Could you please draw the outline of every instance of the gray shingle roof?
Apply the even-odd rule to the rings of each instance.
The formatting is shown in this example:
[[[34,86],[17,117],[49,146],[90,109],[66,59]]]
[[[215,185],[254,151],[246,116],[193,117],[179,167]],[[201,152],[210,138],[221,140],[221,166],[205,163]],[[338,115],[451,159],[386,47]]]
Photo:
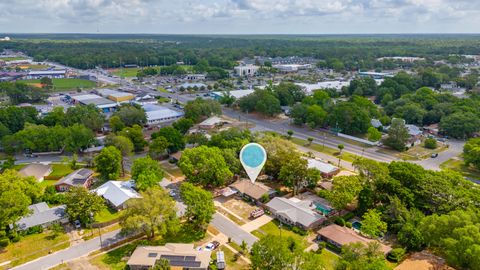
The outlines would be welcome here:
[[[55,185],[64,184],[65,184],[73,186],[82,186],[88,178],[92,175],[93,175],[93,171],[88,169],[83,168],[73,172],[59,180]]]
[[[311,210],[309,206],[303,201],[296,202],[282,197],[275,197],[269,202],[265,205],[277,215],[281,215],[293,222],[300,224],[306,227],[310,227],[311,225],[319,220],[324,218],[323,216]]]
[[[40,203],[28,206],[32,213],[20,219],[16,224],[20,230],[25,230],[34,226],[47,224],[52,222],[56,222],[66,218],[66,211],[65,213],[66,206],[62,205],[50,208],[44,201]]]

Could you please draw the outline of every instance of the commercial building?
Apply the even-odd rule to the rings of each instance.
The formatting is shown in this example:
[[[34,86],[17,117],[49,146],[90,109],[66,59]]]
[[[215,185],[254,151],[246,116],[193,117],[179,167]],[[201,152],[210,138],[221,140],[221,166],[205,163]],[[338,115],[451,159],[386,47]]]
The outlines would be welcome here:
[[[93,191],[98,195],[102,197],[113,207],[118,210],[125,208],[125,203],[129,200],[135,198],[141,198],[141,196],[138,192],[133,189],[133,181],[108,181]]]
[[[373,72],[358,72],[358,76],[363,77],[370,77],[374,79],[383,79],[387,77],[393,77],[393,74],[391,73]]]
[[[307,94],[311,94],[314,90],[323,89],[334,89],[337,91],[341,91],[343,87],[347,87],[350,85],[350,81],[326,81],[322,82],[319,82],[314,84],[300,83],[294,83],[297,85],[301,87]]]
[[[47,176],[52,172],[52,168],[51,165],[46,165],[39,163],[33,163],[27,165],[21,169],[20,168],[19,174],[26,177],[30,177],[31,176],[35,178],[38,182],[42,182],[43,181],[45,176]]]
[[[318,231],[318,239],[329,243],[339,248],[347,244],[356,243],[361,243],[366,245],[370,242],[374,242],[375,240],[368,239],[362,236],[357,233],[352,229],[345,227],[340,226],[336,224],[332,224],[323,228]],[[391,251],[391,247],[384,245],[380,243],[380,250],[385,254]]]
[[[172,269],[195,270],[205,270],[209,269],[210,258],[211,256],[211,251],[207,250],[197,250],[194,248],[194,244],[168,243],[163,246],[139,246],[135,249],[127,263],[127,264],[131,270],[144,270],[151,269],[158,261],[163,259],[168,261]]]
[[[228,94],[238,100],[239,99],[243,97],[253,93],[254,91],[255,90],[248,89],[246,90],[236,90],[225,92],[227,91],[220,91],[212,92],[211,95],[214,99],[218,100]]]
[[[41,226],[45,228],[55,223],[66,224],[68,221],[67,215],[65,211],[66,207],[65,205],[56,206],[51,208],[44,202],[31,205],[28,207],[31,213],[23,217],[15,223],[19,230],[26,230],[32,227],[37,226]]]
[[[100,89],[96,90],[96,92],[103,97],[107,98],[115,102],[120,103],[127,102],[134,99],[136,97],[135,96],[129,93],[119,91],[110,89]]]
[[[169,122],[174,121],[184,116],[184,113],[170,109],[169,108],[153,104],[146,104],[142,106],[144,109],[146,113],[147,119],[147,124],[150,125],[154,125],[166,122]]]
[[[200,80],[204,80],[206,79],[206,75],[204,74],[187,74],[185,78],[187,80],[191,81]]]
[[[61,179],[55,183],[55,187],[58,192],[62,192],[67,191],[72,187],[80,187],[89,188],[93,181],[93,171],[89,169],[82,168],[71,173]]]
[[[255,75],[259,68],[260,67],[255,65],[249,64],[245,64],[247,65],[242,65],[234,67],[234,73],[239,76],[251,76]]]
[[[282,72],[296,72],[300,70],[303,70],[312,68],[312,65],[310,64],[276,64],[278,65],[273,65],[273,67],[281,71]]]
[[[72,104],[78,104],[87,105],[92,104],[103,111],[105,113],[114,111],[118,107],[117,103],[110,100],[94,94],[81,94],[79,95],[66,95],[67,102],[68,102]]]
[[[26,77],[26,79],[40,79],[45,77],[53,79],[54,78],[65,78],[66,76],[67,71],[65,70],[37,70],[33,71],[29,71]]]

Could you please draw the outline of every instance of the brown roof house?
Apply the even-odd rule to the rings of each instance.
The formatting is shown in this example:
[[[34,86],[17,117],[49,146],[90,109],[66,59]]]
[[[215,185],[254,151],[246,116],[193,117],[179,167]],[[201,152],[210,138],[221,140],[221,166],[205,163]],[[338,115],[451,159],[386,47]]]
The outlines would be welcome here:
[[[42,182],[44,179],[44,177],[49,175],[52,171],[52,167],[50,165],[46,165],[39,163],[31,163],[33,164],[29,164],[22,168],[19,172],[20,175],[27,177],[33,176],[38,182]]]
[[[211,251],[205,250],[195,250],[193,244],[169,243],[163,246],[138,246],[128,260],[127,264],[131,270],[142,270],[151,269],[159,260],[164,259],[168,261],[172,269],[193,270],[207,270],[209,266],[211,254]]]
[[[276,192],[275,190],[261,183],[257,182],[252,183],[250,180],[246,179],[241,179],[237,181],[230,185],[230,187],[245,197],[249,198],[255,202],[260,201],[260,200],[266,193],[271,199]]]
[[[335,246],[339,248],[347,244],[359,242],[365,244],[365,245],[376,240],[369,239],[362,236],[357,233],[353,230],[349,228],[340,226],[336,224],[332,224],[323,228],[318,231],[318,238]],[[381,251],[385,254],[391,251],[392,248],[380,243]]]
[[[89,169],[82,168],[82,169],[77,170],[64,177],[55,183],[55,187],[58,192],[62,192],[67,191],[72,187],[76,186],[78,187],[82,187],[89,188],[93,181],[93,171]]]

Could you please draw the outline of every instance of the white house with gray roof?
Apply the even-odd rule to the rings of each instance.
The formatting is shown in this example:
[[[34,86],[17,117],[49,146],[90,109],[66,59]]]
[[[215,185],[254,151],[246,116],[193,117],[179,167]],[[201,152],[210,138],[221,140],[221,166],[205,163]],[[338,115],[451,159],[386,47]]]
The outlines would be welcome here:
[[[266,204],[266,206],[271,213],[280,221],[289,225],[296,226],[301,228],[305,230],[311,229],[316,227],[326,220],[326,217],[316,210],[316,206],[313,201],[307,200],[301,200],[297,198],[293,197],[288,199],[283,197],[276,197]]]
[[[65,211],[66,207],[65,205],[56,206],[51,208],[44,202],[35,204],[31,205],[28,207],[31,213],[23,217],[18,221],[16,223],[17,228],[20,230],[26,230],[29,228],[36,226],[41,226],[45,228],[55,223],[64,224],[68,222],[68,218]]]

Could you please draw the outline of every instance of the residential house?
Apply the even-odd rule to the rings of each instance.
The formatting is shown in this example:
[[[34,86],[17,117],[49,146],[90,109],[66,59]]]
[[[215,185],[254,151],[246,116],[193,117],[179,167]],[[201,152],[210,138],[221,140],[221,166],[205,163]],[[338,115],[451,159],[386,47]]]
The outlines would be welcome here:
[[[256,202],[259,202],[264,195],[266,195],[270,198],[273,197],[276,192],[275,190],[259,182],[255,182],[253,183],[248,179],[240,179],[229,186],[233,189],[236,190],[239,194]]]
[[[159,260],[164,259],[168,261],[172,269],[195,270],[205,270],[209,269],[210,258],[211,256],[211,251],[205,250],[197,250],[194,248],[194,244],[168,243],[163,246],[138,246],[134,251],[127,262],[127,264],[131,270],[144,270],[151,269]]]
[[[44,202],[35,204],[31,205],[28,207],[31,213],[23,217],[18,221],[16,223],[17,228],[20,230],[26,230],[32,227],[37,226],[41,226],[45,228],[55,223],[64,224],[68,222],[68,218],[65,211],[66,207],[65,205],[56,206],[51,208]]]
[[[347,244],[354,243],[358,242],[366,245],[368,243],[376,240],[369,239],[362,236],[357,233],[352,229],[345,227],[340,226],[336,224],[333,224],[320,229],[318,232],[318,236],[317,238],[321,240],[329,243],[339,248]],[[386,254],[391,251],[391,247],[380,243],[380,248],[383,253]]]
[[[33,176],[38,182],[42,182],[44,179],[44,177],[49,175],[52,171],[52,166],[50,165],[46,165],[39,163],[33,163],[27,165],[21,169],[19,170],[19,174],[23,176],[28,177]]]
[[[55,183],[55,187],[57,191],[61,192],[68,191],[71,187],[78,186],[89,188],[93,181],[93,171],[89,169],[82,168],[82,169],[77,170],[64,177]]]
[[[308,159],[308,168],[314,168],[320,171],[322,177],[325,178],[331,178],[340,172],[339,168],[330,164],[317,159]]]
[[[304,193],[307,195],[302,195],[298,197],[287,198],[281,197],[276,197],[266,204],[267,209],[271,212],[273,216],[283,223],[299,227],[305,230],[316,228],[325,221],[327,220],[327,217],[335,213],[334,209],[330,205],[327,201],[310,193]]]
[[[219,117],[215,116],[214,116],[212,117],[211,117],[198,124],[198,127],[201,129],[212,129],[216,127],[224,124],[228,122]]]
[[[118,210],[125,209],[125,203],[129,200],[135,198],[141,198],[141,196],[138,192],[133,189],[133,185],[134,185],[133,181],[108,181],[93,191],[98,195],[102,197],[107,201],[109,205]]]

